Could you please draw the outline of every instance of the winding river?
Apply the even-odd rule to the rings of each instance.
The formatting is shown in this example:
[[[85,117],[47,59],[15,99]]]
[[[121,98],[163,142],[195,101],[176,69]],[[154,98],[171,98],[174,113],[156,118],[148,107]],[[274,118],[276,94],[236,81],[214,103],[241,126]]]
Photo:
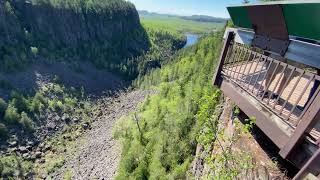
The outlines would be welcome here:
[[[200,36],[195,34],[192,34],[188,33],[187,35],[186,33],[187,41],[187,42],[185,46],[183,47],[185,48],[189,46],[193,45],[198,42]]]

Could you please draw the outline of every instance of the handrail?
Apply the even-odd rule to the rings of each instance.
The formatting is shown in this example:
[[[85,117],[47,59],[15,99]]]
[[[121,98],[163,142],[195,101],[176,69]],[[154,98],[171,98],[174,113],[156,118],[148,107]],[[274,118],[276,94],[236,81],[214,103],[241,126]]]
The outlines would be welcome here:
[[[287,51],[284,57],[285,58],[293,61],[299,63],[307,65],[311,67],[317,68],[320,69],[320,59],[319,61],[320,53],[320,45],[316,44],[314,44],[297,40],[297,37],[290,36],[290,43]],[[240,44],[247,45],[251,46],[254,38],[255,33],[252,31],[243,29],[227,28],[226,32],[225,30],[224,38],[227,38],[228,33],[230,32],[234,32],[235,36],[234,41]],[[273,52],[269,51],[267,51],[277,56],[279,56],[280,55]]]
[[[230,49],[233,53],[229,53],[223,65],[222,71],[226,77],[232,80],[266,106],[277,115],[281,117],[284,120],[289,120],[292,127],[296,127],[299,123],[302,117],[310,105],[310,100],[308,101],[308,95],[313,86],[320,76],[314,74],[289,64],[264,55],[260,53],[256,52],[251,49],[238,44],[233,44]],[[304,110],[300,110],[301,106],[304,106]],[[282,84],[282,88],[279,87],[278,83]],[[288,88],[289,85],[293,87]]]
[[[231,97],[236,98],[235,94],[232,94],[228,91],[226,83],[231,82],[235,89],[240,89],[246,93],[238,94],[237,96],[253,96],[248,99],[255,98],[262,106],[272,113],[277,116],[293,130],[289,133],[290,137],[281,145],[279,154],[286,159],[290,159],[289,155],[294,153],[297,147],[302,145],[304,139],[313,144],[312,147],[320,146],[320,128],[314,134],[316,122],[320,124],[320,75],[310,71],[301,66],[301,64],[293,63],[283,58],[278,58],[272,55],[268,56],[263,51],[253,47],[248,46],[245,42],[250,42],[248,34],[239,35],[238,31],[230,31],[230,28],[227,32],[227,39],[222,50],[217,72],[214,77],[214,85],[222,86],[224,92],[228,93]],[[272,130],[264,127],[260,127],[266,130],[269,135]],[[278,142],[278,139],[271,135],[274,141]],[[252,105],[251,110],[247,108],[248,113],[252,113]],[[265,120],[269,117],[260,116]],[[228,89],[233,87],[228,85]],[[246,108],[245,104],[243,107]]]

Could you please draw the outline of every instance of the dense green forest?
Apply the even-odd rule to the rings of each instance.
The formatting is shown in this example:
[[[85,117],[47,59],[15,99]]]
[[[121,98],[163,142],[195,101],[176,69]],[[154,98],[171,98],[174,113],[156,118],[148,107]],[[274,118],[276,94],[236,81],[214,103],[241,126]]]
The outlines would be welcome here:
[[[38,61],[89,61],[95,64],[98,68],[107,69],[133,81],[133,88],[142,89],[155,89],[157,94],[146,99],[137,112],[128,117],[123,117],[118,123],[114,131],[114,136],[121,141],[123,145],[120,166],[116,179],[185,179],[194,156],[197,144],[207,145],[214,142],[212,134],[215,129],[208,128],[209,119],[216,118],[215,108],[223,101],[220,91],[211,85],[211,79],[222,45],[222,31],[213,32],[202,38],[196,45],[180,50],[186,44],[186,38],[181,33],[183,29],[178,30],[172,25],[177,22],[174,18],[169,25],[153,25],[158,21],[146,22],[141,26],[137,12],[132,4],[122,0],[95,1],[83,0],[64,1],[60,0],[41,0],[21,1],[6,0],[0,2],[0,70],[3,74],[21,70]],[[55,77],[53,82],[44,86],[34,94],[25,94],[13,89],[10,98],[6,101],[0,98],[0,143],[4,144],[12,134],[16,134],[19,141],[27,141],[35,138],[35,133],[41,126],[51,113],[56,115],[67,124],[63,129],[71,139],[75,139],[78,133],[82,133],[84,127],[79,124],[72,125],[73,119],[89,125],[91,122],[90,113],[93,106],[88,99],[83,89],[66,88],[59,82],[59,77]],[[13,153],[9,155],[0,157],[0,174],[5,178],[22,177],[29,172],[35,173],[39,167],[34,166],[31,159]],[[44,171],[51,173],[57,168],[62,166],[64,162],[63,158],[57,158],[53,157]],[[70,145],[69,139],[62,138],[66,135],[51,140],[51,145],[62,149]],[[198,32],[204,32],[213,27],[218,29],[222,28],[222,23],[198,26],[194,21]],[[191,20],[180,20],[185,23]]]
[[[151,45],[149,51],[138,57],[133,59],[132,63],[128,66],[134,68],[134,78],[145,75],[147,73],[152,69],[161,67],[165,62],[169,61],[176,51],[184,47],[186,43],[186,37],[183,35],[175,31],[169,31],[165,29],[159,28],[152,28],[144,26],[147,32]],[[135,65],[138,64],[138,66]]]
[[[0,63],[1,71],[11,71],[20,69],[28,63],[36,63],[37,60],[43,59],[46,61],[80,61],[88,59],[101,68],[106,68],[122,75],[127,79],[132,79],[138,76],[146,73],[153,68],[161,67],[161,63],[170,58],[175,51],[183,47],[186,41],[184,36],[174,32],[169,32],[162,29],[146,29],[140,25],[137,13],[133,5],[127,2],[115,0],[94,2],[82,0],[64,1],[34,0],[30,2],[24,1],[13,1],[7,0],[1,1],[0,12],[0,29],[1,27],[0,36]],[[55,103],[48,103],[47,97],[42,94],[40,89],[36,94],[21,94],[19,89],[12,89],[11,96],[7,102],[0,98],[0,121],[0,131],[2,141],[6,140],[7,128],[11,129],[16,125],[23,127],[27,133],[32,130],[35,121],[40,121],[42,112],[52,106],[56,106]],[[1,83],[1,88],[11,88],[9,83]],[[69,24],[74,20],[79,21],[75,24]],[[55,77],[54,81],[58,81],[59,77]],[[58,12],[68,9],[65,13]],[[102,20],[107,18],[107,22]],[[61,21],[65,21],[63,26]],[[118,28],[112,26],[119,26],[119,30]],[[57,97],[55,101],[59,101]]]
[[[121,139],[123,146],[122,158],[117,179],[185,179],[187,171],[195,153],[197,143],[201,141],[201,130],[209,118],[214,114],[215,108],[220,102],[221,98],[219,90],[212,87],[211,82],[212,75],[221,49],[222,32],[217,32],[203,38],[195,45],[179,52],[174,59],[160,69],[155,70],[145,76],[141,76],[135,81],[135,85],[140,88],[154,88],[158,91],[157,95],[148,98],[141,107],[139,111],[131,116],[120,120],[114,132],[116,138]]]
[[[0,1],[0,73],[14,73],[20,71],[32,64],[41,61],[81,62],[88,61],[93,63],[97,68],[109,70],[120,75],[125,79],[131,80],[138,76],[142,76],[152,69],[161,67],[164,62],[169,60],[174,53],[185,45],[187,38],[177,32],[148,28],[141,25],[137,11],[131,3],[121,0],[96,1],[82,0],[65,1],[61,0],[33,0],[29,1],[21,0],[17,1],[11,0]],[[8,99],[0,98],[0,144],[2,148],[7,146],[7,141],[14,134],[18,142],[26,143],[30,140],[37,140],[35,135],[53,114],[62,120],[61,124],[67,124],[62,130],[82,130],[81,123],[90,123],[90,118],[88,112],[93,105],[88,101],[84,90],[66,87],[60,83],[58,75],[52,82],[36,90],[36,92],[27,94],[11,87],[9,82],[0,82],[0,88],[8,88],[13,91]],[[19,168],[19,177],[23,177],[25,173],[33,172],[32,161],[11,152],[10,156],[0,156],[0,173],[2,177],[16,177]],[[69,123],[73,119],[80,121],[75,126]]]
[[[197,145],[201,144],[210,155],[218,133],[218,118],[224,98],[218,89],[212,86],[211,80],[221,51],[224,20],[203,16],[161,18],[163,17],[142,17],[141,23],[136,9],[130,2],[122,0],[3,0],[0,3],[0,73],[15,73],[38,61],[79,62],[91,61],[97,68],[117,73],[127,80],[133,80],[132,89],[154,89],[156,94],[147,98],[137,111],[119,120],[114,129],[113,136],[122,143],[122,154],[117,179],[187,179],[190,166],[195,157]],[[1,151],[8,147],[8,151],[0,156],[0,176],[9,179],[19,178],[23,179],[28,175],[37,177],[39,171],[44,171],[47,175],[62,167],[66,160],[64,155],[71,143],[77,143],[77,137],[90,126],[95,105],[82,89],[65,87],[56,75],[53,81],[44,85],[33,93],[24,93],[15,88],[8,99],[0,98],[0,141]],[[43,140],[47,142],[52,150],[59,151],[59,157],[52,154],[41,163],[34,158],[17,153],[17,143],[27,144],[32,140],[38,140],[32,146],[38,148]],[[45,121],[56,117],[62,126],[57,136],[40,139],[35,134],[40,131]],[[252,166],[244,160],[251,161],[250,156],[228,153],[214,159],[208,156],[212,166],[221,166],[231,157],[243,164],[236,168],[246,168]],[[182,34],[188,32],[206,34],[193,46],[181,49],[186,43],[186,37]],[[218,179],[230,179],[235,178],[239,170],[224,168],[216,171]],[[0,88],[10,88],[10,84],[0,82]],[[232,26],[232,22],[227,22],[227,26]],[[57,126],[50,128],[53,132]],[[11,141],[13,133],[15,138]]]
[[[44,86],[33,96],[26,96],[13,90],[11,95],[11,99],[7,102],[0,98],[0,143],[3,151],[3,146],[6,145],[6,140],[13,135],[16,137],[15,142],[25,143],[30,142],[36,143],[45,140],[46,137],[39,137],[34,134],[36,130],[41,131],[41,125],[45,124],[47,120],[53,119],[50,116],[54,115],[61,118],[60,124],[67,124],[62,128],[66,131],[72,130],[74,136],[76,135],[76,131],[83,129],[77,124],[71,125],[71,121],[75,119],[80,122],[86,123],[90,123],[90,119],[89,112],[93,105],[88,101],[84,91],[79,89],[69,89],[65,87],[57,82]],[[26,174],[34,172],[32,157],[24,157],[13,152],[17,149],[13,148],[11,153],[4,156],[0,155],[0,173],[1,177],[8,178],[18,177],[23,178]],[[66,145],[67,141],[59,140],[60,144],[64,146]],[[54,132],[54,127],[50,130]],[[13,144],[9,144],[10,147]]]
[[[172,41],[165,44],[171,43],[177,48],[182,48],[184,39],[165,32],[149,33],[141,26],[138,14],[133,4],[122,0],[95,1],[79,0],[66,1],[62,0],[36,0],[28,1],[22,0],[16,1],[10,0],[0,1],[0,71],[5,72],[17,71],[25,67],[27,64],[34,63],[40,60],[51,61],[89,61],[95,64],[99,68],[104,68],[119,74],[128,79],[133,79],[141,72],[146,71],[138,67],[146,67],[147,61],[143,56],[157,56],[154,51],[155,47],[151,46],[161,41]],[[151,43],[150,37],[156,40]],[[160,36],[151,36],[161,34]],[[161,38],[167,38],[163,40]]]

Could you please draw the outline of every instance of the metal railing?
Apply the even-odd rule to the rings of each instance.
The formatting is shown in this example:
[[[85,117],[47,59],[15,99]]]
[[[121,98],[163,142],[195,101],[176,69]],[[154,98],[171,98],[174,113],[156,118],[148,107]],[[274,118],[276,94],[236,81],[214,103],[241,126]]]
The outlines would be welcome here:
[[[255,98],[273,112],[288,123],[293,127],[296,127],[314,99],[319,92],[320,88],[319,87],[320,77],[313,72],[309,72],[300,65],[284,60],[285,61],[280,61],[261,53],[257,50],[240,44],[235,43],[229,47],[226,59],[222,68],[222,74],[227,78],[235,83],[244,90]]]
[[[275,55],[268,55],[268,48],[264,51],[258,48],[251,47],[250,41],[245,40],[247,34],[239,33],[239,29],[226,30],[224,45],[216,71],[213,77],[213,85],[220,87],[225,94],[230,97],[246,114],[257,117],[257,125],[280,149],[279,153],[282,158],[289,160],[299,167],[303,167],[297,178],[301,177],[310,172],[319,177],[320,171],[318,161],[319,157],[320,139],[320,85],[319,66],[314,66],[317,70],[307,67],[304,62],[311,62],[316,63],[318,56],[314,56],[315,53],[307,54],[302,50],[298,52],[292,51],[292,47],[305,47],[303,42],[299,42],[291,41],[285,58],[289,52],[292,56],[294,61],[290,61]],[[313,53],[320,48],[309,44]],[[281,119],[284,123],[279,124],[278,119]],[[280,118],[273,119],[276,115]],[[270,112],[265,113],[266,109]],[[256,102],[252,101],[256,98]]]

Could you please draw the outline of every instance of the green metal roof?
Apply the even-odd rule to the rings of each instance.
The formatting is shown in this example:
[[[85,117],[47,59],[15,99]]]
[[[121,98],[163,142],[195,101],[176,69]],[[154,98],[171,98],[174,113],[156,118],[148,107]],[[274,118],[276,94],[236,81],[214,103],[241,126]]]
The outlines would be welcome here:
[[[283,13],[288,31],[289,35],[302,37],[309,39],[320,40],[320,1],[310,1],[288,1],[276,2],[260,4],[253,4],[237,6],[231,6],[227,8],[232,19],[234,24],[239,27],[244,28],[252,29],[252,23],[248,15],[248,6],[258,6],[279,5],[282,7]],[[268,14],[265,15],[268,16]],[[277,19],[274,20],[277,21]]]

